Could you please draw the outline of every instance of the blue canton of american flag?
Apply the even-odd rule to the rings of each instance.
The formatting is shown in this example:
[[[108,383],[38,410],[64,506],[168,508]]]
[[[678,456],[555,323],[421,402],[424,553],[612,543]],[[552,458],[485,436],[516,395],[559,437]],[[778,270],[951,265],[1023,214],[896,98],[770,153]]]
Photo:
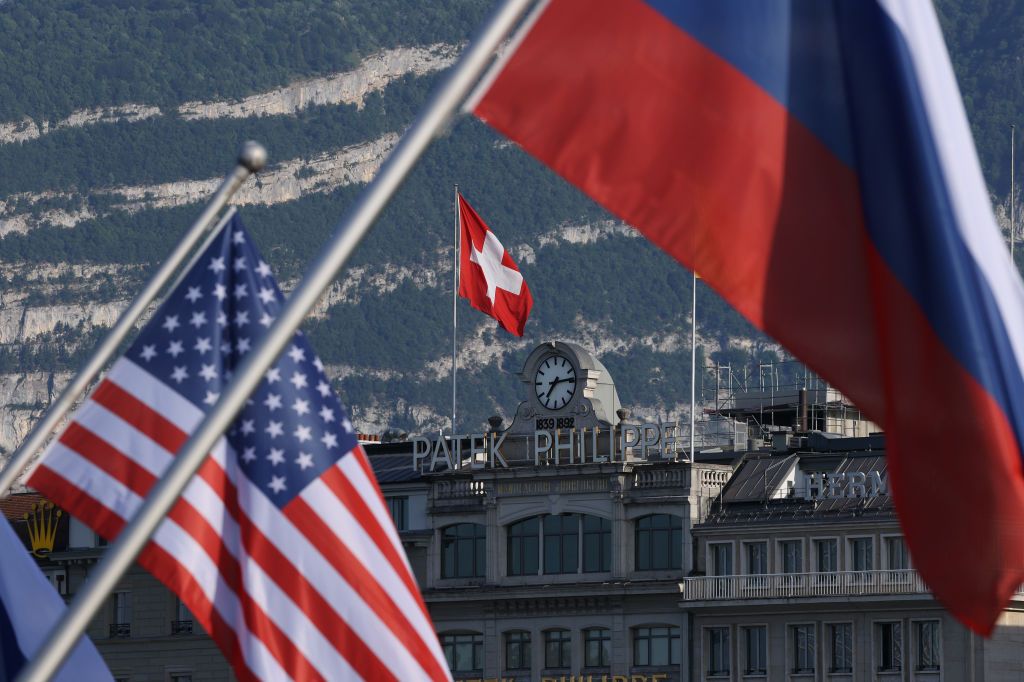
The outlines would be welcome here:
[[[266,262],[262,260],[237,215],[220,238],[212,244],[164,304],[127,353],[135,362],[205,412],[210,411],[236,368],[275,319],[285,301]],[[296,494],[357,445],[355,430],[329,383],[322,363],[299,331],[286,351],[268,372],[227,435],[246,475],[266,492],[279,507],[288,503]]]
[[[442,651],[385,503],[347,415],[331,389],[322,364],[300,332],[265,376],[227,434],[222,438],[140,556],[139,562],[177,594],[230,660],[239,680],[408,680],[451,680]],[[204,251],[139,336],[78,411],[28,480],[31,485],[109,539],[116,536],[228,385],[235,370],[272,323],[284,301],[267,265],[260,257],[236,214]]]

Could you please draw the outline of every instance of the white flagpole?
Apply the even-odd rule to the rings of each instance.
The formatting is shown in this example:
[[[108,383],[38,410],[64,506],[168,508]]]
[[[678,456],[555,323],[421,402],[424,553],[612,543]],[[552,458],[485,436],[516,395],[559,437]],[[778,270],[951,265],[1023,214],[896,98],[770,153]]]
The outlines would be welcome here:
[[[441,131],[482,74],[497,49],[533,0],[504,0],[480,30],[424,110],[403,137],[339,225],[331,239],[288,300],[274,324],[237,369],[232,381],[172,462],[164,476],[154,485],[134,519],[125,527],[72,602],[64,618],[52,629],[40,650],[16,678],[16,682],[45,682],[54,674],[158,526],[268,370],[292,338],[299,325],[337,275],[421,155]]]
[[[689,444],[690,448],[689,452],[690,462],[694,461],[695,443],[695,408],[696,404],[695,397],[696,371],[696,299],[697,277],[695,270],[693,272],[692,287],[691,330],[691,392],[690,429]]]
[[[1014,177],[1015,163],[1014,159],[1015,145],[1015,125],[1011,123],[1011,140],[1010,197],[1010,249],[1011,261],[1016,269],[1014,257],[1016,229],[1015,228],[1015,196]]]
[[[461,236],[461,215],[459,201],[458,183],[455,183],[455,225],[453,267],[453,328],[452,351],[452,405],[451,434],[454,442],[456,418],[456,384],[457,362],[457,301],[459,285],[459,270],[460,266],[459,251]]]
[[[0,497],[5,497],[18,478],[76,400],[88,387],[116,352],[141,315],[210,227],[216,216],[250,174],[258,172],[266,162],[266,150],[258,143],[250,141],[244,144],[239,152],[237,164],[226,176],[204,209],[169,256],[152,276],[130,306],[124,311],[98,347],[40,419],[0,473]]]

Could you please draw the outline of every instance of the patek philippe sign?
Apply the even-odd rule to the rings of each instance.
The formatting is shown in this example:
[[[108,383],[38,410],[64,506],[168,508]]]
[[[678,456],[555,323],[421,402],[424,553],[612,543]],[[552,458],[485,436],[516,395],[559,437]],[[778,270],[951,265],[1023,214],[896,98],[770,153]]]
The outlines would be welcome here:
[[[883,479],[880,473],[876,471],[869,472],[844,472],[812,473],[808,474],[808,485],[805,489],[804,498],[808,500],[823,499],[862,498],[871,498],[888,493],[887,479]]]
[[[509,467],[509,459],[502,450],[506,443],[515,441],[522,452],[525,439],[527,460],[532,459],[534,465],[567,465],[615,462],[646,460],[656,458],[673,458],[678,455],[678,422],[662,422],[610,427],[537,429],[532,435],[509,438],[508,432],[458,435],[454,438],[417,436],[413,438],[412,468],[425,472]],[[515,462],[523,463],[519,457]]]

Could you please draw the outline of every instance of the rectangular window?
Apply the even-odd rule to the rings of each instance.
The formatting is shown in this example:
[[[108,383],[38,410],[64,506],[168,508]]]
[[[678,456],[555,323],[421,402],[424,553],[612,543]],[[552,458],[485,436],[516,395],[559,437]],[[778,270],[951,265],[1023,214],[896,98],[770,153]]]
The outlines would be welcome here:
[[[486,527],[481,524],[469,523],[462,523],[446,527],[442,531],[441,548],[442,552],[441,571],[442,578],[477,578],[486,576]]]
[[[815,540],[816,556],[817,563],[816,570],[823,573],[838,572],[838,544],[836,539],[824,539],[822,540]]]
[[[679,516],[665,514],[654,514],[637,519],[635,526],[635,569],[641,571],[652,570],[667,570],[680,569],[682,564],[682,522]]]
[[[855,538],[850,541],[850,548],[852,559],[852,571],[872,571],[874,567],[873,556],[873,538]]]
[[[730,672],[730,651],[729,628],[725,627],[707,628],[708,638],[708,676],[728,676]]]
[[[767,671],[767,626],[762,626],[743,627],[744,641],[744,651],[745,655],[744,670],[744,675],[765,675]]]
[[[768,573],[768,562],[767,543],[764,542],[746,543],[747,565],[747,570],[748,574],[757,575],[763,575]]]
[[[680,628],[664,626],[665,627],[639,627],[634,630],[634,666],[661,666],[678,664],[681,659],[681,649]]]
[[[876,623],[876,643],[878,655],[877,667],[880,672],[898,672],[903,670],[903,653],[901,623],[897,622]]]
[[[933,621],[923,621],[915,622],[916,638],[916,657],[915,668],[919,671],[940,671],[940,654],[941,650],[940,633],[940,621]]]
[[[545,642],[545,668],[571,668],[571,633],[567,630],[549,630],[544,632]]]
[[[605,572],[610,571],[611,555],[611,524],[610,520],[595,516],[587,515],[582,517],[583,535],[583,572]]]
[[[397,530],[402,531],[407,530],[408,526],[408,496],[392,496],[386,498],[390,513]]]
[[[531,636],[530,632],[524,631],[513,631],[505,634],[505,650],[506,654],[505,669],[510,670],[529,670],[531,667]]]
[[[904,570],[909,569],[909,558],[906,546],[902,536],[885,537],[886,561],[886,570]]]
[[[179,598],[176,599],[175,618],[171,624],[171,635],[186,634],[193,634],[193,615],[183,601]]]
[[[711,574],[714,576],[729,576],[733,574],[732,565],[732,545],[727,543],[713,543],[708,545],[709,553],[711,561]]]
[[[483,635],[475,633],[465,634],[445,634],[441,636],[442,647],[450,670],[454,673],[459,672],[477,672],[482,671],[482,663]]]
[[[848,673],[853,671],[853,629],[851,623],[828,624],[829,650],[829,673]]]
[[[544,544],[544,574],[555,574],[574,573],[578,572],[579,535],[579,517],[574,514],[545,516],[543,522]]]
[[[585,667],[606,667],[610,666],[610,630],[602,628],[591,628],[584,630],[584,663]]]
[[[813,674],[815,670],[815,625],[792,625],[790,629],[792,648],[792,673],[797,674]]]
[[[802,542],[798,540],[788,540],[780,542],[780,550],[782,558],[782,572],[787,574],[802,573],[803,569]]]
[[[539,571],[539,543],[540,517],[532,517],[508,526],[507,547],[507,570],[509,576],[536,575]]]
[[[128,591],[120,591],[111,594],[111,622],[109,632],[109,636],[113,638],[126,638],[131,636],[131,593]]]

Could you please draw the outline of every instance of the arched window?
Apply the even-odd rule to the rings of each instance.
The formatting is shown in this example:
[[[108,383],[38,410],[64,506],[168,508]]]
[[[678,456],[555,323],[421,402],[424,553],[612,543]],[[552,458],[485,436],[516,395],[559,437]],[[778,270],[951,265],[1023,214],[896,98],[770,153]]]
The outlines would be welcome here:
[[[633,666],[658,666],[677,665],[681,660],[681,647],[680,628],[675,626],[644,626],[633,629]]]
[[[483,634],[473,632],[465,633],[444,633],[440,635],[441,644],[449,668],[452,673],[478,673],[483,671]]]
[[[582,518],[583,544],[583,572],[606,572],[611,570],[611,520],[585,514]]]
[[[526,519],[512,524],[508,527],[507,550],[508,576],[536,575],[539,570],[539,544],[540,516]]]
[[[544,544],[544,574],[578,573],[579,541],[579,518],[576,514],[548,515],[543,519]]]
[[[584,649],[584,666],[589,668],[594,667],[610,667],[611,630],[604,628],[588,628],[583,631]]]
[[[470,523],[462,523],[446,527],[442,531],[441,552],[442,556],[441,567],[442,578],[481,578],[486,576],[486,527],[480,524]]]
[[[544,667],[548,669],[571,668],[572,664],[571,649],[571,632],[566,629],[553,629],[544,632],[545,651],[544,662]]]
[[[507,537],[508,576],[535,575],[541,572],[547,575],[611,571],[611,521],[595,516],[569,513],[565,514],[531,517],[508,526]]]
[[[505,670],[529,670],[531,666],[531,633],[527,631],[518,630],[505,632]]]
[[[638,518],[635,525],[635,566],[637,571],[682,569],[682,521],[680,517],[668,514],[655,514]]]

